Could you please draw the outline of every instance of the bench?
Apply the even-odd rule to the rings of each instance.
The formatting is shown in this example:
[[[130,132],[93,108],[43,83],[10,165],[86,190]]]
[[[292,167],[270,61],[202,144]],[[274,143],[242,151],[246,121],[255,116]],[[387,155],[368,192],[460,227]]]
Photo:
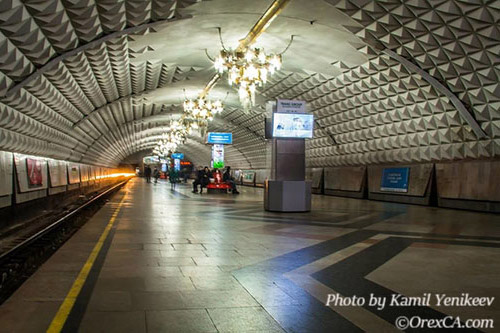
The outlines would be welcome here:
[[[213,175],[214,182],[209,184],[206,186],[207,190],[207,193],[222,193],[227,194],[229,189],[231,189],[231,187],[229,184],[222,182],[222,175],[219,173],[214,172]]]

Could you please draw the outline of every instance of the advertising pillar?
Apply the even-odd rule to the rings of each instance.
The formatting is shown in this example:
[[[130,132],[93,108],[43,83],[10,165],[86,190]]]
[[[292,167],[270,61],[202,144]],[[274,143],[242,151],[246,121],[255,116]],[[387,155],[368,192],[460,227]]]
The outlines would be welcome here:
[[[212,147],[212,154],[213,168],[215,168],[219,169],[224,168],[224,145],[220,144],[214,144]]]
[[[306,103],[302,101],[278,100],[272,114],[272,144],[271,167],[271,179],[265,182],[264,205],[265,210],[283,212],[305,212],[311,210],[311,182],[305,180],[305,139],[313,137],[313,115],[306,112]]]
[[[225,133],[209,132],[207,135],[207,143],[212,145],[212,159],[211,164],[213,168],[221,169],[225,167],[224,160],[224,145],[228,144],[232,144],[232,133]]]

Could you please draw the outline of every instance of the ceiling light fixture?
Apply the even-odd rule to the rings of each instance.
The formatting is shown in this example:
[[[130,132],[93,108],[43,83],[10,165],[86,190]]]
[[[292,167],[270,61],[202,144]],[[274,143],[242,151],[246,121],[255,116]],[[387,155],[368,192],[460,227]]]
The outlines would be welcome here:
[[[207,126],[209,121],[212,121],[215,115],[220,114],[223,110],[223,103],[219,100],[211,101],[201,97],[195,100],[185,100],[183,105],[186,118],[191,120],[197,123],[202,127]]]
[[[257,87],[262,87],[267,81],[268,76],[272,75],[281,68],[282,64],[283,54],[287,51],[291,44],[294,36],[292,35],[289,43],[283,52],[276,54],[266,54],[264,49],[247,47],[234,50],[225,48],[222,40],[220,27],[218,28],[222,49],[217,57],[213,60],[214,66],[220,75],[227,72],[229,85],[234,85],[238,86],[239,97],[243,107],[247,109],[255,105],[255,96]]]

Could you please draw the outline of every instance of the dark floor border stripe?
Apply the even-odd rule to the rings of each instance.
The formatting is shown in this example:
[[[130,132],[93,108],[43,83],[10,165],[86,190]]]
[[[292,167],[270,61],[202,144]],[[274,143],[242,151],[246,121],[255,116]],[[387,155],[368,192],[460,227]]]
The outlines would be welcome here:
[[[460,241],[445,241],[430,239],[419,239],[396,237],[389,237],[337,263],[315,273],[311,275],[315,279],[346,297],[353,296],[361,297],[368,299],[372,294],[379,298],[386,298],[386,304],[390,304],[390,300],[393,294],[398,294],[398,293],[367,279],[366,276],[390,260],[398,255],[414,243],[424,242],[431,243],[441,243],[455,245],[472,245],[500,247],[500,244]],[[439,319],[448,316],[441,312],[425,306],[386,306],[380,311],[374,306],[364,305],[366,309],[393,325],[399,316],[405,316],[409,318],[416,316],[429,319]],[[422,329],[416,330],[407,329],[406,331],[423,332],[433,330],[426,330]],[[468,330],[464,329],[465,332],[478,332],[478,330]]]
[[[431,237],[450,238],[460,240],[477,240],[496,241],[500,241],[500,237],[486,236],[480,236],[458,235],[445,234],[425,233],[414,232],[396,231],[391,231],[377,230],[381,234],[395,235],[406,236]],[[369,228],[365,230],[373,230]]]
[[[262,285],[266,285],[270,288],[277,288],[299,303],[295,305],[284,304],[270,305],[262,304],[265,310],[272,315],[285,330],[292,332],[363,332],[356,325],[329,308],[293,282],[283,276],[283,274],[313,262],[372,237],[378,233],[374,231],[359,230],[313,245],[233,271],[232,274],[251,295],[261,295]]]

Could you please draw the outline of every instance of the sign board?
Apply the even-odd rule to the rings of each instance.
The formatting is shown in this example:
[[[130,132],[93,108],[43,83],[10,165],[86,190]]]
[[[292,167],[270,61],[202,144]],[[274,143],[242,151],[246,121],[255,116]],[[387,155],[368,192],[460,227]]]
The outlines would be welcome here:
[[[172,159],[180,159],[180,160],[184,159],[184,154],[182,153],[172,153],[171,156]]]
[[[223,168],[224,166],[224,145],[220,144],[214,144],[212,148],[212,154],[213,168]]]
[[[406,167],[407,168],[384,168],[383,171],[381,185],[381,191],[396,192],[408,193],[408,188],[409,172],[410,168]]]
[[[306,113],[306,101],[292,100],[277,99],[277,112],[280,113]]]
[[[207,135],[207,143],[210,144],[232,144],[232,133],[223,133],[213,132],[209,132]]]

